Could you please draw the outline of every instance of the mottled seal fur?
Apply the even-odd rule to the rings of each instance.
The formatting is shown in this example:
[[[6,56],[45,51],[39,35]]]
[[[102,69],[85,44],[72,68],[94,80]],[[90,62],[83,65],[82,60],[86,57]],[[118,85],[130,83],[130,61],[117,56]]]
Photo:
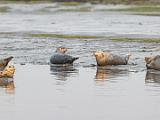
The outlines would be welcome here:
[[[55,53],[51,56],[50,61],[51,64],[71,64],[76,60],[80,58],[77,57],[73,57],[69,55],[66,54],[67,48],[64,48],[60,47],[56,49]]]
[[[113,54],[108,52],[98,51],[94,53],[96,60],[98,66],[113,65],[124,65],[128,64],[129,59],[131,55],[122,56]]]
[[[7,77],[12,78],[14,76],[15,68],[14,66],[8,66],[2,71],[0,71],[0,77]]]
[[[145,60],[147,69],[151,69],[160,70],[160,55],[155,55],[157,56],[145,57]]]

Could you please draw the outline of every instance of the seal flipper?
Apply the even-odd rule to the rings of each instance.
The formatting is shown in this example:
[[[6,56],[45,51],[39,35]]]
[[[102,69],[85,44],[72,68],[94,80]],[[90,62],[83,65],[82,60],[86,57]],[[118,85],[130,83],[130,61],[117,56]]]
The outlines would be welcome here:
[[[80,58],[78,57],[73,57],[72,59],[72,63],[76,60]]]

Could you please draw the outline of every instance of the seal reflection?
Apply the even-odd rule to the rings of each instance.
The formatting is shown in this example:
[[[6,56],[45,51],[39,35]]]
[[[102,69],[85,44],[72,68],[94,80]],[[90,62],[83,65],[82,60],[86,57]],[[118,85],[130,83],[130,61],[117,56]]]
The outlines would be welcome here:
[[[160,71],[154,70],[147,70],[146,76],[145,79],[145,83],[159,83],[160,85]]]
[[[15,87],[14,83],[14,79],[12,78],[2,77],[4,78],[0,78],[0,87],[5,88],[6,92],[6,93],[13,94],[14,92]]]
[[[110,81],[115,79],[116,78],[121,76],[125,76],[128,72],[128,70],[126,69],[123,70],[118,68],[119,67],[111,66],[105,66],[103,67],[97,67],[96,76],[95,74],[95,79],[96,85],[101,85],[105,84],[106,81]]]
[[[74,65],[67,64],[69,65],[51,65],[50,67],[51,75],[55,76],[56,80],[66,81],[68,77],[72,77],[73,75],[78,74],[78,70],[76,69]]]

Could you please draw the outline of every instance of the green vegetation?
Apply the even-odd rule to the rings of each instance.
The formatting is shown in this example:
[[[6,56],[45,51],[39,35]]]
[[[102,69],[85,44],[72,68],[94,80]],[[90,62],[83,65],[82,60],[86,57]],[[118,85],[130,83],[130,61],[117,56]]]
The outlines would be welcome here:
[[[90,39],[103,38],[100,36],[91,36],[77,35],[72,35],[58,34],[31,34],[32,37],[45,38],[55,38],[68,39]]]
[[[40,2],[38,1],[43,2],[49,1],[52,2],[65,2],[61,4],[66,5],[70,5],[68,6],[73,5],[77,5],[82,2],[88,2],[96,4],[98,3],[111,4],[132,4],[141,5],[148,4],[152,4],[157,5],[155,4],[160,4],[160,1],[158,0],[0,0],[0,1],[4,1],[4,2],[8,1],[12,1],[16,2],[14,1],[21,2]]]
[[[160,6],[152,5],[147,5],[145,6],[135,6],[127,8],[121,9],[116,9],[117,11],[121,11],[134,12],[160,12]]]
[[[114,37],[100,36],[96,36],[80,35],[74,35],[58,34],[49,34],[45,33],[47,34],[31,34],[31,37],[44,38],[52,38],[67,39],[100,39],[105,40],[103,39],[107,40],[111,40],[117,42],[138,42],[153,43],[160,43],[160,38],[136,38],[120,37]]]
[[[155,16],[160,16],[160,5],[135,5],[137,6],[133,5],[135,6],[131,6],[127,8],[113,9],[109,9],[108,11],[124,12],[128,12],[134,14],[140,15]]]
[[[142,12],[144,13],[140,12],[142,13],[136,13],[134,14],[138,15],[151,16],[160,16],[160,13],[158,12]]]
[[[66,8],[60,9],[57,11],[68,12],[90,12],[91,10],[91,8],[89,7],[79,7],[81,8],[72,9]]]
[[[10,8],[6,6],[1,6],[0,8],[0,12],[8,12]]]
[[[160,38],[128,38],[118,37],[120,38],[116,37],[111,38],[109,39],[114,41],[121,42],[139,42],[152,43],[160,43]]]
[[[59,4],[63,6],[78,6],[82,3],[78,2],[60,2]]]

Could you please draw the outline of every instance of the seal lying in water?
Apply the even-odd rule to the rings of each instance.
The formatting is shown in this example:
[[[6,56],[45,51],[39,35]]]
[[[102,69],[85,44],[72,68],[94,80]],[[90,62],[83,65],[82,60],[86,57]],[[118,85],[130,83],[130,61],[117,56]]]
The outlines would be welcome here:
[[[157,56],[145,57],[145,60],[147,69],[151,69],[160,70],[160,55],[155,55]]]
[[[5,58],[0,60],[0,71],[3,71],[8,64],[12,59],[14,57],[11,56],[7,58]]]
[[[76,60],[80,58],[77,57],[73,57],[69,55],[65,54],[67,50],[67,48],[61,47],[60,47],[56,49],[55,53],[51,56],[50,61],[51,64],[71,64]]]
[[[116,55],[111,53],[107,52],[106,53],[102,51],[98,51],[94,53],[96,60],[98,66],[113,65],[124,65],[128,64],[129,59],[131,55],[123,56]]]
[[[13,66],[8,66],[2,71],[0,71],[0,77],[7,77],[12,78],[14,74],[15,70],[15,67]]]

